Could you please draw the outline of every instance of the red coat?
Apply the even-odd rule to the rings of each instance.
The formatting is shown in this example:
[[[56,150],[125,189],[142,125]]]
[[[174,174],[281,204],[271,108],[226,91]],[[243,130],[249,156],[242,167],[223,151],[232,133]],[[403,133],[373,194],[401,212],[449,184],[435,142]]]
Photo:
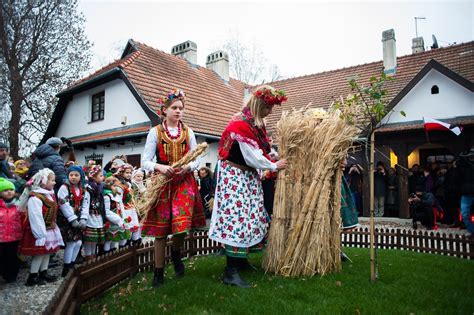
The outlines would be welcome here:
[[[0,198],[0,243],[12,242],[20,240],[22,238],[21,219],[21,213],[18,209],[16,205],[12,204],[9,206],[7,206],[4,200]]]

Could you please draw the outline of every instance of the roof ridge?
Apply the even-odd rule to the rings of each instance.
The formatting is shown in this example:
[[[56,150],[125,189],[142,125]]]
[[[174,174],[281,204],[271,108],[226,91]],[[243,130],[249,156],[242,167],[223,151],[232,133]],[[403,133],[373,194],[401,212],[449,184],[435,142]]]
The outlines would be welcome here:
[[[353,68],[357,68],[383,62],[383,60],[377,60],[379,61],[374,61],[346,67],[330,70],[309,74],[298,76],[296,76],[284,79],[270,82],[267,84],[280,83],[285,82],[291,80],[310,77],[317,76],[325,74],[337,72]],[[461,46],[467,46],[470,44],[474,43],[474,41],[471,41],[463,43],[455,44],[449,46],[441,47],[414,54],[408,54],[400,56],[397,56],[397,64],[399,59],[406,59],[410,57],[415,56],[420,57],[421,55],[425,55],[431,53],[435,53],[441,50],[445,50],[458,48]],[[251,87],[257,86],[256,84]]]

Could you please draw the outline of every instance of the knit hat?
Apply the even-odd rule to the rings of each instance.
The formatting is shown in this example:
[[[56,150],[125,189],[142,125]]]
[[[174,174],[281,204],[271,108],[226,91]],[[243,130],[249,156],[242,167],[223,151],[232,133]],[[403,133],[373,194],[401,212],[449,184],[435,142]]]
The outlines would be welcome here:
[[[59,146],[63,145],[63,141],[60,138],[56,137],[52,137],[50,138],[46,141],[46,145],[47,144],[51,146]]]
[[[85,175],[83,170],[82,167],[81,167],[77,165],[72,165],[74,166],[70,166],[67,170],[67,176],[69,176],[69,173],[74,171],[79,173],[80,175],[80,185],[83,186],[85,185]]]
[[[10,181],[4,178],[0,178],[0,192],[2,192],[8,190],[15,190],[15,188],[14,184]]]
[[[8,147],[4,142],[0,142],[0,149],[8,149]]]

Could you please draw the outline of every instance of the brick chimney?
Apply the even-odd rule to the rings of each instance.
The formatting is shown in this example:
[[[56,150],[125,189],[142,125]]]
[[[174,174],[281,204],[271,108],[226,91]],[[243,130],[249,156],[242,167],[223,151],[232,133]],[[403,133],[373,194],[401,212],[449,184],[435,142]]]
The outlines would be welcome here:
[[[394,75],[396,72],[397,66],[396,43],[395,34],[394,29],[390,29],[382,32],[382,36],[383,50],[383,59],[384,73],[388,75]]]
[[[197,64],[197,44],[189,40],[185,42],[174,46],[173,45],[171,52],[173,55],[181,57],[185,59],[189,62],[193,64]]]
[[[229,58],[227,53],[223,51],[216,51],[216,52],[209,54],[206,59],[206,66],[207,68],[212,70],[218,74],[223,80],[228,81],[229,81]]]
[[[423,37],[417,37],[412,39],[412,53],[415,54],[420,52],[424,52],[425,50],[424,45],[424,41]]]

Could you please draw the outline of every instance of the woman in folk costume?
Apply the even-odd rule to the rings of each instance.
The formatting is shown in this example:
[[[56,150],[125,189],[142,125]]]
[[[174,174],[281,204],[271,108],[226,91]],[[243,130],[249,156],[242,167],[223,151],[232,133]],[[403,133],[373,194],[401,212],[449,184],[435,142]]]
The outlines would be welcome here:
[[[62,276],[65,277],[74,264],[82,245],[82,241],[83,231],[86,227],[88,216],[88,210],[82,207],[82,202],[84,198],[85,178],[84,172],[80,166],[74,165],[67,168],[67,180],[60,188],[58,192],[58,198],[60,210],[58,216],[58,224],[60,228],[63,239],[66,244],[64,252],[64,266]]]
[[[104,206],[106,214],[112,212],[121,219],[119,220],[115,219],[110,220],[108,216],[105,224],[106,236],[106,240],[104,244],[104,253],[107,253],[112,250],[119,248],[125,247],[126,244],[131,235],[131,233],[125,225],[125,223],[131,223],[131,218],[124,213],[124,206],[121,193],[119,191],[120,181],[115,177],[112,176],[105,179],[104,190]]]
[[[126,229],[130,231],[131,235],[131,240],[133,244],[141,244],[141,233],[139,221],[138,216],[136,210],[133,206],[132,200],[132,196],[134,193],[131,181],[133,173],[133,165],[126,163],[124,165],[120,166],[115,174],[115,176],[119,181],[117,189],[122,198],[124,208],[123,212],[125,217],[130,217],[131,221],[125,223]]]
[[[164,258],[167,235],[173,235],[173,242],[171,256],[177,277],[183,276],[185,268],[181,260],[181,250],[186,233],[192,229],[205,226],[205,221],[202,204],[197,185],[192,172],[199,167],[199,159],[179,169],[174,169],[170,166],[179,160],[188,152],[196,148],[197,144],[194,132],[182,122],[185,105],[185,93],[180,90],[172,90],[167,96],[159,100],[161,106],[162,123],[151,129],[148,134],[142,161],[142,167],[148,171],[161,173],[170,177],[170,181],[163,191],[156,209],[149,210],[142,226],[142,235],[155,237],[155,271],[153,286],[157,287],[163,283]],[[157,163],[152,161],[155,156]]]
[[[54,276],[48,275],[47,271],[50,257],[50,254],[55,253],[64,245],[59,228],[56,223],[58,208],[54,191],[55,181],[55,173],[46,167],[34,175],[27,184],[20,199],[19,209],[27,209],[27,219],[23,227],[23,236],[20,243],[19,252],[24,255],[33,256],[31,263],[29,276],[26,283],[27,286],[39,285],[43,285],[47,282],[54,282],[57,278]]]
[[[271,150],[270,142],[265,129],[264,118],[270,114],[275,104],[279,105],[287,99],[283,91],[279,91],[269,86],[261,86],[255,91],[241,113],[236,114],[223,132],[218,148],[219,160],[214,206],[209,233],[209,238],[225,244],[227,263],[224,273],[223,283],[243,287],[250,287],[240,276],[238,270],[248,268],[247,254],[249,248],[261,242],[267,233],[268,223],[268,215],[264,207],[263,193],[261,180],[257,170],[269,170],[273,171],[284,169],[287,164],[286,160],[271,162],[270,154]]]

